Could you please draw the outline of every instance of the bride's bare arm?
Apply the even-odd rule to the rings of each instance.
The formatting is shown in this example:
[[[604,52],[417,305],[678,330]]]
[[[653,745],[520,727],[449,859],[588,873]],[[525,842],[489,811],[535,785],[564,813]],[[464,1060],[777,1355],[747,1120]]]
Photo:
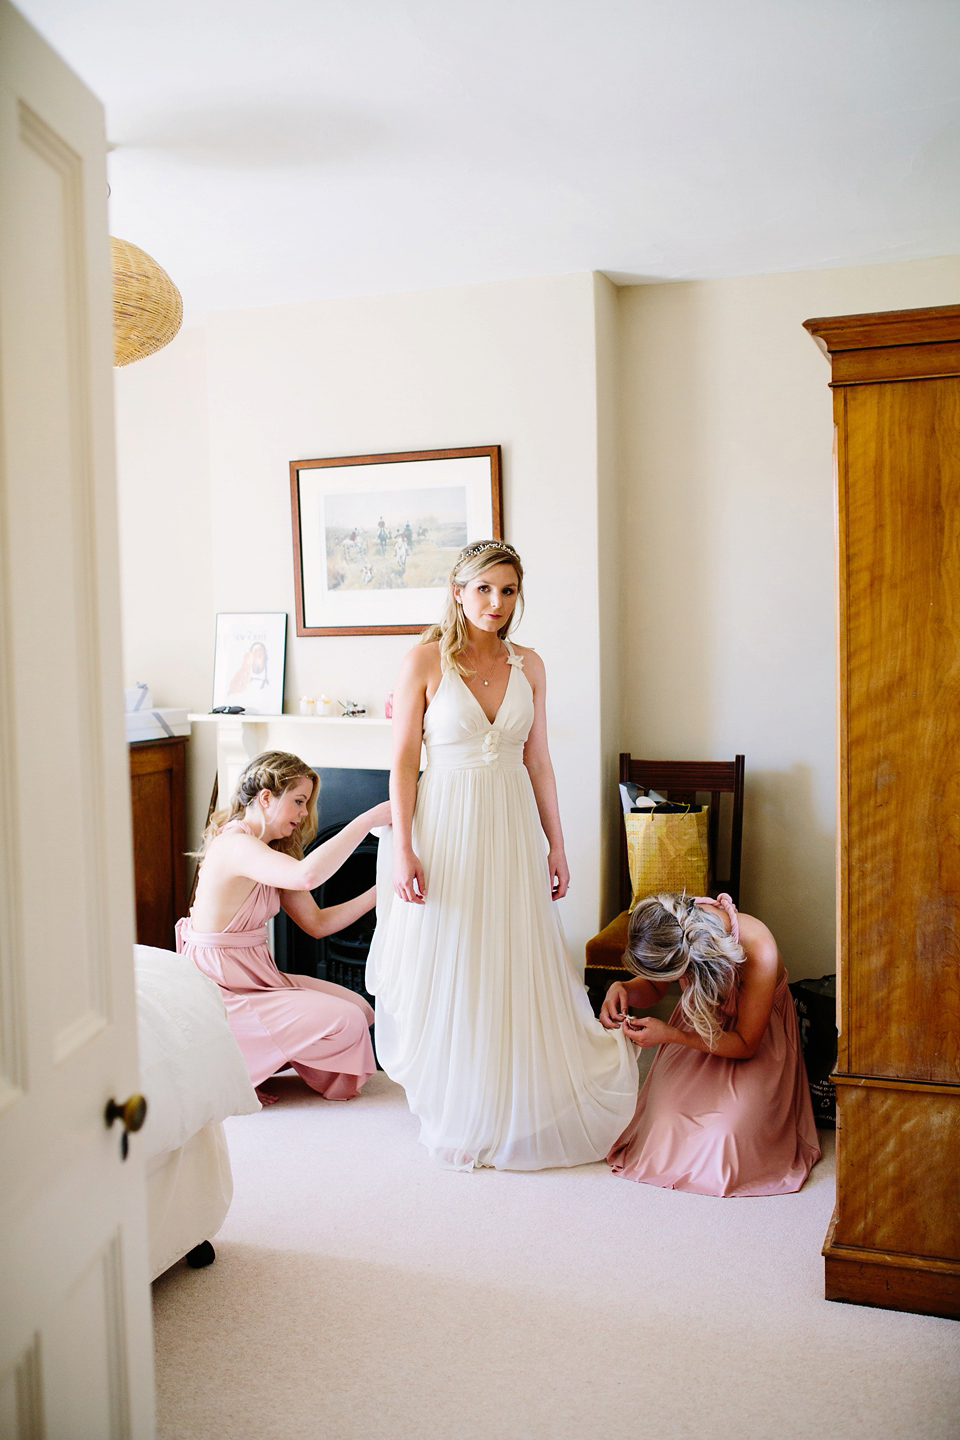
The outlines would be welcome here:
[[[393,691],[393,757],[390,775],[390,790],[393,824],[394,866],[393,882],[396,893],[409,903],[424,903],[425,881],[422,865],[413,848],[412,829],[419,771],[428,685],[438,659],[430,653],[436,646],[414,646],[404,659]]]
[[[548,859],[553,899],[563,898],[569,887],[569,874],[560,819],[555,777],[549,753],[547,738],[545,690],[545,670],[540,656],[528,649],[523,649],[524,673],[532,686],[534,701],[534,720],[524,748],[524,763],[529,773],[538,808],[541,824],[548,841],[549,851]]]

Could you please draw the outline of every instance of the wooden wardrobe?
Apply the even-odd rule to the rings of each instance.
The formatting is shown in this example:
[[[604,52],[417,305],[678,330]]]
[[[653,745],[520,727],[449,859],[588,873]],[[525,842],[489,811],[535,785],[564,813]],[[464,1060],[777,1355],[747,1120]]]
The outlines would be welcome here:
[[[960,305],[940,308],[809,320],[805,325],[831,362],[838,478],[839,718],[838,932],[837,1205],[824,1248],[826,1298],[960,1318]]]

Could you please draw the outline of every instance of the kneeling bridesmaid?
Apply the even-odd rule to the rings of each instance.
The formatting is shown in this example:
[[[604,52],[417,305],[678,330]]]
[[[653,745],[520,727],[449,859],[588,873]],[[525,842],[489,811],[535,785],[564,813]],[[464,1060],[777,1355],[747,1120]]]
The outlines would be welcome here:
[[[758,918],[739,914],[728,894],[716,900],[664,894],[642,900],[631,915],[625,963],[639,978],[610,986],[599,1019],[608,1028],[620,1028],[640,1048],[660,1047],[639,1097],[636,1114],[607,1157],[615,1173],[639,1182],[713,1196],[761,1196],[799,1191],[820,1153],[788,977],[772,933]],[[654,1017],[630,1019],[630,1007],[650,1008],[660,1000],[672,980],[678,980],[683,994],[668,1024]]]
[[[244,1055],[254,1086],[291,1064],[308,1085],[329,1099],[353,1099],[376,1067],[368,1029],[375,1015],[363,997],[341,986],[312,977],[280,973],[268,948],[267,922],[282,907],[305,932],[318,938],[343,929],[375,906],[375,887],[345,903],[321,911],[310,893],[339,868],[372,827],[390,824],[389,802],[365,812],[304,858],[304,848],[316,834],[317,774],[298,757],[282,752],[265,752],[243,771],[229,807],[213,816],[204,834],[196,899],[189,918],[177,922],[177,947],[220,986],[232,1030]],[[258,1096],[265,1105],[278,1097],[258,1089]]]

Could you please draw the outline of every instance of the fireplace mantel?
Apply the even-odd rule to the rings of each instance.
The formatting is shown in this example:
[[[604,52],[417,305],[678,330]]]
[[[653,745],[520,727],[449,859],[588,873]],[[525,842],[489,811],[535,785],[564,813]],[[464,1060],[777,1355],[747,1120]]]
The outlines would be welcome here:
[[[231,795],[241,772],[255,756],[268,749],[289,750],[316,768],[389,769],[391,761],[391,720],[382,718],[362,717],[325,717],[293,715],[220,715],[194,712],[188,717],[191,724],[215,724],[217,728],[217,756],[218,790],[222,798]]]

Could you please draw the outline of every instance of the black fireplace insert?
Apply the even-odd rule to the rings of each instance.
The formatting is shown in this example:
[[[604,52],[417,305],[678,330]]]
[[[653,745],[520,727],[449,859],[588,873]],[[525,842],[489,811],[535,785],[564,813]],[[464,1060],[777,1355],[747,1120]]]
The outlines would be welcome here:
[[[281,910],[274,921],[274,949],[276,962],[280,971],[309,975],[341,985],[360,994],[373,1003],[364,986],[365,964],[376,921],[374,909],[343,931],[319,940],[306,934]],[[318,833],[307,853],[330,838],[359,813],[388,798],[388,770],[319,769]],[[368,834],[340,869],[312,893],[321,909],[344,902],[375,884],[378,840]]]

